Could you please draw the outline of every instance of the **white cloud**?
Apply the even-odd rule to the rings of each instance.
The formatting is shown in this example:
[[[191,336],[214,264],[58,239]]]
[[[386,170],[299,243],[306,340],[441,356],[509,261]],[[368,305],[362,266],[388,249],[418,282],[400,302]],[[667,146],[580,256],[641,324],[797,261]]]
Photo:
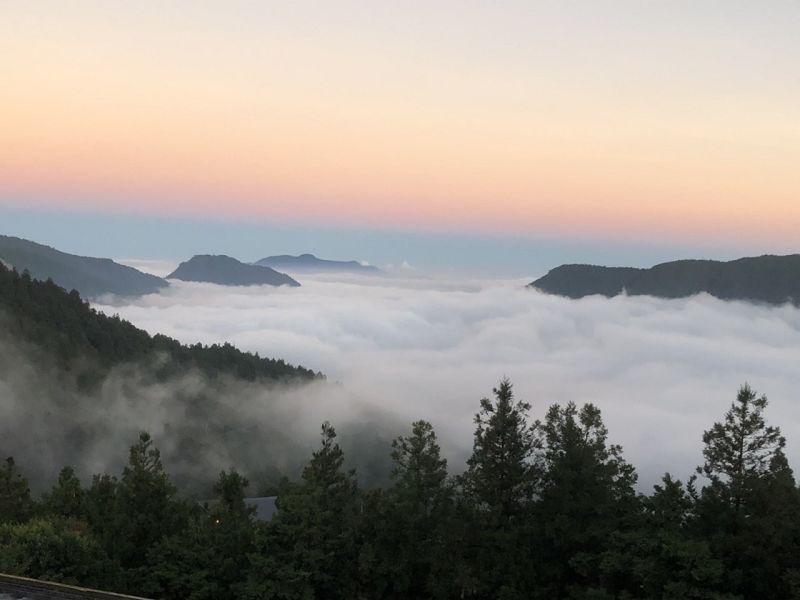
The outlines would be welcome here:
[[[176,260],[140,259],[116,259],[115,262],[132,267],[146,273],[161,277],[165,277],[176,269],[180,261]]]
[[[232,342],[240,348],[291,361],[326,373],[330,380],[343,382],[336,402],[343,402],[340,419],[352,418],[352,406],[370,405],[396,412],[406,420],[425,418],[433,421],[451,456],[459,461],[470,448],[477,403],[503,375],[513,379],[518,396],[534,404],[534,416],[541,417],[552,402],[595,402],[602,410],[613,442],[623,444],[626,456],[638,467],[643,486],[649,486],[666,470],[685,478],[701,460],[701,435],[726,409],[745,380],[771,398],[768,420],[782,427],[789,440],[789,459],[800,459],[800,414],[796,409],[800,369],[800,311],[792,307],[766,307],[724,302],[706,296],[670,301],[644,297],[589,298],[574,302],[523,288],[525,281],[492,281],[401,279],[381,280],[352,277],[338,283],[330,278],[304,279],[302,288],[235,288],[177,282],[160,294],[146,296],[126,305],[98,306],[107,312],[116,313],[151,332],[162,332],[186,342]],[[335,402],[307,417],[337,420]]]

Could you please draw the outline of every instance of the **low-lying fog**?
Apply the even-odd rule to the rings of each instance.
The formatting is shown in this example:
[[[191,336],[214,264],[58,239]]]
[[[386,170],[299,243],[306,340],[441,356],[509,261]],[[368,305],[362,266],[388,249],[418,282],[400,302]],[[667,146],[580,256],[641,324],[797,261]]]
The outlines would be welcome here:
[[[321,402],[314,392],[301,412],[304,430],[316,432],[319,423],[327,418],[335,424],[358,420],[362,409],[382,409],[407,421],[423,418],[433,422],[451,459],[451,470],[458,470],[471,446],[474,414],[480,401],[504,375],[512,379],[517,395],[532,404],[534,416],[541,419],[550,403],[593,402],[601,408],[613,442],[622,444],[627,458],[639,469],[641,489],[647,488],[667,470],[684,479],[701,460],[701,433],[723,415],[743,381],[769,396],[768,421],[782,427],[794,466],[800,465],[800,412],[796,408],[800,377],[800,311],[792,307],[767,307],[725,302],[707,296],[668,301],[645,297],[589,298],[578,301],[545,295],[523,287],[529,280],[490,281],[412,278],[366,278],[335,276],[302,277],[300,288],[237,287],[177,282],[160,294],[143,297],[124,305],[111,301],[96,306],[109,314],[116,313],[152,333],[165,333],[187,343],[229,341],[239,347],[322,371],[328,376],[331,401]]]

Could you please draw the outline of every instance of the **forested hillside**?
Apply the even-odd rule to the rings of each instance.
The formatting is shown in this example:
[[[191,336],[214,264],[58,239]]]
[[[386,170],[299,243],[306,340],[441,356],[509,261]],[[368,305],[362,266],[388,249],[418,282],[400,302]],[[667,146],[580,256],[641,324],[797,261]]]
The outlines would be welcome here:
[[[211,378],[223,374],[249,381],[264,379],[274,380],[309,379],[319,376],[309,369],[288,364],[282,360],[266,358],[240,351],[229,344],[205,346],[199,344],[187,346],[159,333],[153,336],[116,316],[108,316],[91,308],[76,291],[68,292],[51,281],[34,280],[27,272],[21,274],[0,265],[0,327],[9,337],[30,342],[55,357],[61,367],[65,369],[82,370],[84,377],[99,377],[115,365],[163,357],[155,371],[156,377],[163,378],[194,367]]]
[[[164,456],[183,492],[208,493],[215,474],[208,464],[236,464],[261,484],[275,479],[279,473],[296,471],[302,463],[302,446],[296,402],[312,403],[306,391],[309,384],[324,385],[324,377],[302,367],[240,351],[231,345],[184,345],[164,335],[151,335],[126,321],[94,310],[75,291],[69,293],[50,281],[38,281],[0,265],[0,456],[13,453],[26,464],[32,484],[40,490],[63,461],[72,463],[80,475],[117,467],[119,458],[108,452],[109,447],[142,429],[168,434],[169,447]],[[260,453],[265,448],[275,456],[275,471],[265,474]],[[256,451],[256,440],[264,444]]]
[[[704,433],[697,472],[683,481],[668,473],[648,496],[635,493],[636,471],[610,439],[597,406],[551,405],[543,422],[530,419],[530,405],[515,398],[510,382],[503,380],[492,397],[481,400],[471,454],[461,475],[450,473],[431,424],[420,420],[392,444],[393,480],[383,489],[364,490],[345,463],[334,427],[323,423],[321,442],[296,481],[285,480],[278,489],[278,513],[268,522],[258,522],[244,501],[249,481],[233,468],[220,472],[214,490],[215,501],[203,505],[183,499],[172,482],[153,439],[144,432],[130,449],[127,465],[116,475],[98,474],[85,486],[68,465],[39,500],[30,495],[23,467],[9,458],[0,472],[0,572],[82,584],[163,599],[401,600],[469,598],[491,600],[632,599],[791,600],[800,594],[800,495],[784,452],[785,439],[766,419],[767,400],[744,385],[726,413]]]

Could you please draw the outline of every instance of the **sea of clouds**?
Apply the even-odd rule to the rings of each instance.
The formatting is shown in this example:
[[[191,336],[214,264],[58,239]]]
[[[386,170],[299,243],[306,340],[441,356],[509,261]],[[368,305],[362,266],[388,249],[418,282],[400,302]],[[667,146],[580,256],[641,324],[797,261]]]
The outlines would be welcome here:
[[[769,397],[768,421],[780,425],[788,439],[788,456],[800,465],[800,412],[796,410],[800,385],[800,310],[790,306],[772,307],[721,301],[705,295],[679,300],[633,297],[569,299],[547,295],[526,287],[527,280],[481,280],[410,277],[377,278],[329,276],[303,277],[301,288],[225,287],[200,283],[173,282],[164,292],[125,303],[109,300],[96,306],[107,313],[116,313],[152,333],[161,332],[187,343],[231,342],[239,347],[323,371],[333,383],[305,394],[295,393],[303,431],[314,431],[325,418],[337,423],[359,421],[361,414],[383,413],[405,423],[422,417],[434,423],[455,471],[470,450],[477,404],[503,376],[512,379],[517,396],[533,404],[533,417],[542,419],[550,403],[592,402],[601,408],[612,442],[622,444],[627,458],[638,467],[641,487],[645,490],[667,470],[684,479],[701,460],[701,433],[723,415],[744,381]]]

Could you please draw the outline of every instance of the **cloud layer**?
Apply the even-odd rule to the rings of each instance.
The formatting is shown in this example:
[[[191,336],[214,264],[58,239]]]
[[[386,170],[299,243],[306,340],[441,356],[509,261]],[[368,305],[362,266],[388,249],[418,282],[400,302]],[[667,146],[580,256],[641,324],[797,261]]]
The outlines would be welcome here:
[[[407,422],[421,417],[433,421],[456,470],[469,451],[477,403],[503,375],[512,378],[518,396],[532,403],[534,416],[541,417],[551,403],[592,402],[601,407],[613,442],[622,444],[626,455],[638,468],[643,489],[668,471],[685,478],[700,460],[702,431],[721,418],[743,381],[770,396],[769,421],[782,427],[789,440],[789,459],[800,459],[800,417],[795,408],[800,374],[800,311],[791,307],[766,307],[724,302],[705,296],[682,300],[663,300],[645,297],[591,298],[573,301],[525,289],[522,281],[429,280],[418,278],[384,280],[319,278],[304,280],[301,289],[227,288],[207,284],[177,283],[161,294],[143,297],[130,304],[100,304],[98,309],[118,314],[151,332],[162,332],[186,342],[231,342],[240,347],[321,370],[339,384],[314,395],[328,398],[304,403],[303,421],[358,421],[363,410],[386,411]]]

